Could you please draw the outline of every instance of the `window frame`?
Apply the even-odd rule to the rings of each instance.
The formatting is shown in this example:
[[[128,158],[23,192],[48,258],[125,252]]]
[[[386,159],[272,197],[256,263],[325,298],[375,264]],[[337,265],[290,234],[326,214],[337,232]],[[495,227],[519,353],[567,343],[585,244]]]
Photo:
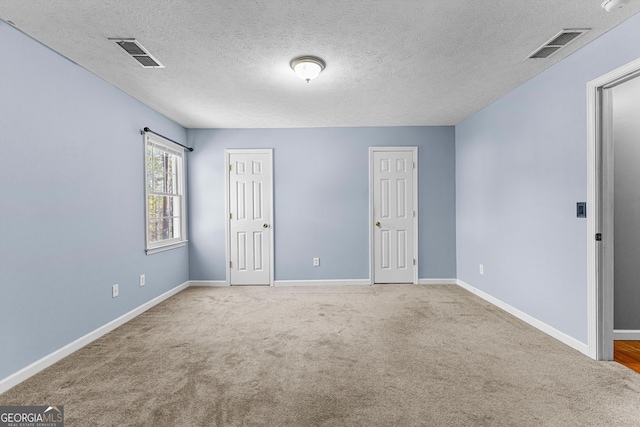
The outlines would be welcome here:
[[[148,255],[184,246],[187,244],[186,203],[186,159],[184,148],[162,137],[146,132],[144,135],[144,151],[143,155],[144,165],[144,195],[145,217],[145,252]],[[172,238],[154,242],[150,242],[150,222],[149,197],[155,194],[166,197],[167,193],[157,192],[149,188],[149,173],[147,157],[147,153],[149,146],[157,147],[175,156],[179,159],[176,165],[177,170],[175,174],[176,184],[176,193],[170,197],[178,197],[180,212],[178,216],[180,232],[179,237]]]

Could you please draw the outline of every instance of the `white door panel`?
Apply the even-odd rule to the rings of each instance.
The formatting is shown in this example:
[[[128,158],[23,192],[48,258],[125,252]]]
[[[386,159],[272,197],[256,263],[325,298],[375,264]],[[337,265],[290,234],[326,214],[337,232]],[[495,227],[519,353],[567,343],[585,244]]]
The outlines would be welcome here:
[[[413,283],[415,274],[414,258],[415,254],[415,234],[414,201],[415,197],[414,154],[414,149],[394,151],[373,151],[372,162],[373,173],[372,180],[373,197],[372,201],[374,226],[373,231],[373,265],[374,283]]]
[[[229,198],[230,216],[229,220],[230,256],[230,285],[270,285],[271,245],[271,184],[272,176],[271,155],[266,153],[240,153],[234,152],[229,154]]]

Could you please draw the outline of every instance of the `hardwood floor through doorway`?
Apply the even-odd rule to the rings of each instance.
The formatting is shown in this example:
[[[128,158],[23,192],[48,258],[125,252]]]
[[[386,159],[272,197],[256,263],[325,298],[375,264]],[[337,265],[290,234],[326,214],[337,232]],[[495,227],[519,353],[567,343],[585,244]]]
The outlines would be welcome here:
[[[614,341],[614,361],[619,363],[639,373],[640,373],[640,341]]]

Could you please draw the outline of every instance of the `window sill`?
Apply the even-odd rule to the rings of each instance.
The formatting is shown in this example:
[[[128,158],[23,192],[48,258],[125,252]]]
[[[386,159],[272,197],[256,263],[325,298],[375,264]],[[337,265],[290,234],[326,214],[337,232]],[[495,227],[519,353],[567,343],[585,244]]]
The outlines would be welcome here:
[[[181,247],[186,246],[187,242],[187,240],[186,240],[179,242],[157,247],[149,248],[146,249],[146,254],[149,255]]]

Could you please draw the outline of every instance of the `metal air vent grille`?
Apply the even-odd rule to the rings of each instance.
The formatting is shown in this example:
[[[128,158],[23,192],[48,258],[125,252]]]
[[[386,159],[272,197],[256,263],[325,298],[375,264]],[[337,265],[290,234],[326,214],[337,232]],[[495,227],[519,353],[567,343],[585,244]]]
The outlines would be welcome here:
[[[544,44],[524,59],[536,59],[547,58],[549,57],[562,48],[566,46],[591,29],[564,29],[559,33],[557,34]]]
[[[137,40],[133,39],[110,38],[109,40],[113,41],[140,64],[144,68],[164,68],[164,66],[145,49]]]

